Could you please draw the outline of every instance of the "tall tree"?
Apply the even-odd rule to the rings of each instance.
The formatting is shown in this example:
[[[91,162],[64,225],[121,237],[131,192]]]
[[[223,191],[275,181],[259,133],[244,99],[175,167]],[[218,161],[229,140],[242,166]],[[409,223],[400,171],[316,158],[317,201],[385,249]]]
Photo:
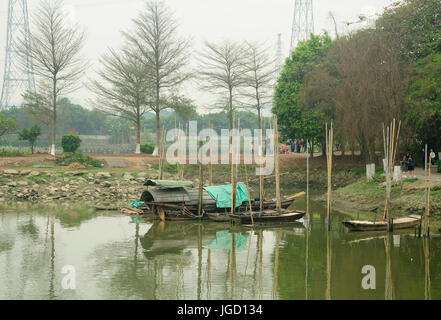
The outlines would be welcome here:
[[[154,112],[156,116],[156,146],[153,154],[157,155],[160,142],[160,111],[171,107],[170,103],[162,103],[168,101],[171,94],[176,94],[179,86],[190,77],[190,73],[184,70],[188,62],[189,56],[188,51],[190,43],[189,40],[179,38],[177,34],[178,24],[173,13],[163,2],[151,1],[146,3],[146,9],[140,13],[137,18],[133,20],[134,24],[134,31],[123,33],[128,42],[131,43],[136,50],[136,56],[140,58],[147,71],[146,75],[152,84],[154,92],[154,98],[151,108]]]
[[[205,41],[205,50],[201,53],[200,78],[202,84],[202,88],[221,95],[222,99],[227,98],[227,102],[223,101],[222,106],[226,106],[225,108],[229,116],[230,129],[233,128],[233,113],[237,106],[234,102],[239,89],[244,86],[245,82],[244,74],[246,70],[245,65],[245,50],[244,46],[233,42],[226,41],[221,44],[216,44]]]
[[[282,136],[287,139],[301,138],[309,140],[310,142],[319,141],[322,143],[322,149],[324,149],[324,142],[322,138],[324,129],[322,125],[324,121],[319,121],[320,117],[315,109],[303,108],[300,99],[300,93],[304,85],[306,75],[324,58],[332,43],[331,39],[327,33],[320,35],[311,35],[311,39],[300,43],[287,60],[279,77],[275,92],[273,110],[272,110],[278,117],[280,131]]]
[[[244,61],[245,72],[244,83],[246,90],[242,93],[245,98],[247,98],[246,104],[246,108],[257,112],[259,129],[262,129],[262,112],[265,107],[271,103],[273,96],[276,72],[275,63],[276,63],[275,59],[270,58],[268,51],[262,44],[254,42],[256,43],[247,43]]]
[[[145,113],[149,111],[153,102],[153,89],[150,80],[146,75],[147,70],[142,62],[138,59],[127,48],[118,53],[112,49],[99,60],[102,68],[98,73],[99,79],[92,80],[89,85],[90,90],[95,93],[96,97],[94,102],[97,109],[101,110],[110,114],[128,119],[135,124],[137,132],[136,153],[140,154],[141,124],[141,120]]]
[[[68,24],[62,1],[57,0],[55,1],[45,0],[37,10],[33,17],[30,38],[33,47],[28,48],[27,43],[19,41],[17,45],[24,62],[28,59],[32,59],[38,87],[40,91],[45,92],[50,88],[53,121],[52,122],[52,139],[51,154],[55,155],[57,113],[57,105],[58,97],[63,94],[67,94],[78,89],[78,80],[83,74],[87,66],[87,61],[80,54],[84,44],[85,33],[80,28],[77,24]]]

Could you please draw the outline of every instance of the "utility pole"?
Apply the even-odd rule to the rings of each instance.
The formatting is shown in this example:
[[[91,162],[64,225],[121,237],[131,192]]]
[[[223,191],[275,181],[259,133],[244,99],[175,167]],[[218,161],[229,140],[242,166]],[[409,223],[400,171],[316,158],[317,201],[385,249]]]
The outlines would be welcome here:
[[[8,7],[7,32],[6,43],[5,66],[4,70],[3,85],[0,105],[0,109],[4,110],[14,105],[21,105],[23,100],[22,95],[26,90],[35,91],[35,84],[33,66],[30,52],[31,48],[27,0],[9,0]],[[25,48],[28,52],[19,52],[16,46],[17,42],[26,44]],[[24,55],[28,57],[25,65],[20,61]]]

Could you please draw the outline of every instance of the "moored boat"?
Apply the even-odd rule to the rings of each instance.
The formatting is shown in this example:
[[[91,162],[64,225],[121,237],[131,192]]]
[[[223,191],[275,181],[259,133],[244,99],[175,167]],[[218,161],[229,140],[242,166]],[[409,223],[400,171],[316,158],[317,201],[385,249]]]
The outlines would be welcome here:
[[[282,210],[279,212],[276,210],[268,210],[261,212],[252,212],[252,218],[249,213],[241,215],[239,214],[229,215],[230,221],[235,224],[238,224],[246,226],[253,225],[271,225],[284,224],[293,222],[297,222],[299,219],[303,218],[306,213],[305,211],[293,210]]]
[[[353,231],[387,231],[387,220],[382,219],[380,220],[350,220],[341,222],[350,230]],[[412,215],[405,217],[392,219],[393,223],[393,230],[401,229],[415,228],[421,220],[421,216],[417,215]]]

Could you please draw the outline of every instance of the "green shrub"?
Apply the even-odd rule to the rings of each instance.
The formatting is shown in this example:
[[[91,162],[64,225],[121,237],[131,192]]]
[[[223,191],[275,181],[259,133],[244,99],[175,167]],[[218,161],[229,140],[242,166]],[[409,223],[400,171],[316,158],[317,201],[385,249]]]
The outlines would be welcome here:
[[[91,168],[92,167],[99,168],[103,167],[101,162],[83,154],[79,152],[75,152],[77,153],[64,153],[62,157],[56,159],[58,165],[67,166],[73,163],[79,163],[84,166],[87,167]]]
[[[3,149],[1,150],[0,151],[0,156],[23,156],[29,153],[25,151],[13,150],[7,150]]]
[[[63,150],[66,153],[72,153],[76,151],[77,151],[81,144],[81,138],[77,135],[72,134],[68,134],[62,136],[61,142]]]
[[[150,144],[145,144],[140,146],[140,151],[145,154],[152,154],[154,150],[154,146]]]

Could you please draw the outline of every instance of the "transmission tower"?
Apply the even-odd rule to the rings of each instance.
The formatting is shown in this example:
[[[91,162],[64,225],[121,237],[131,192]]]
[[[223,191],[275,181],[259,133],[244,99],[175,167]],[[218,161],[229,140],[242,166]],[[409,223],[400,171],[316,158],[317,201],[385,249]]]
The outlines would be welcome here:
[[[5,64],[2,93],[0,104],[0,109],[6,109],[14,105],[20,105],[23,99],[22,94],[27,90],[35,91],[35,85],[32,60],[30,51],[31,45],[28,13],[27,0],[9,0],[8,11]],[[21,49],[17,50],[17,43],[25,44],[25,52]],[[22,63],[23,56],[27,56],[26,63]]]
[[[299,42],[309,39],[311,33],[314,33],[313,5],[313,0],[295,0],[293,21],[291,38],[290,51],[294,50]]]

